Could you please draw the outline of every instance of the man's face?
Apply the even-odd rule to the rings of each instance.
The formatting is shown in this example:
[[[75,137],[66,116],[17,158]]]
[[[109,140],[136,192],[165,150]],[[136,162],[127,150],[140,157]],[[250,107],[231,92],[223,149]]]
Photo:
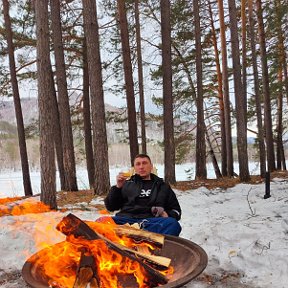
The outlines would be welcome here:
[[[149,159],[145,157],[139,157],[134,160],[134,165],[135,173],[139,175],[144,179],[150,179],[150,174],[153,168],[153,166]]]

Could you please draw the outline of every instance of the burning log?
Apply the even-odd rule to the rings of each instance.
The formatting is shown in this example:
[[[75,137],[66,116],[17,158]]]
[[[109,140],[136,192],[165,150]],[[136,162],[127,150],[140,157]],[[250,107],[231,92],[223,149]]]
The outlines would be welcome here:
[[[73,286],[73,288],[85,288],[89,285],[90,288],[99,288],[99,282],[97,278],[97,274],[95,260],[93,256],[84,251],[82,251],[78,269],[75,282]]]
[[[145,262],[149,262],[159,266],[159,268],[168,267],[170,264],[171,259],[164,257],[150,255],[132,250],[122,245],[113,242],[102,235],[98,233],[92,229],[84,222],[80,219],[71,213],[62,219],[62,221],[55,227],[61,232],[67,236],[73,235],[75,237],[83,237],[88,240],[97,240],[95,239],[103,240],[109,248],[110,248],[124,257],[128,258],[139,263],[145,271],[148,280],[152,287],[154,287],[160,284],[165,284],[169,281],[165,276],[150,266]],[[139,256],[145,260],[139,258]]]
[[[119,225],[113,230],[117,233],[116,234],[121,236],[124,235],[129,237],[135,240],[136,241],[144,241],[149,242],[157,246],[158,247],[162,247],[164,244],[165,236],[161,234],[154,233],[139,229],[124,225],[119,226]]]

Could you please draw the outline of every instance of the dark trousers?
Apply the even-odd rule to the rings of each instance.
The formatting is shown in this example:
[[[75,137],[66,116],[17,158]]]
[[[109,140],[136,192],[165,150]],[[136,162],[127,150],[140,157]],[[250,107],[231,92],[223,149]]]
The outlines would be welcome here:
[[[157,233],[162,234],[170,235],[179,236],[180,233],[182,229],[178,221],[175,219],[171,217],[156,217],[140,219],[118,216],[113,216],[112,218],[115,222],[116,224],[120,225],[125,224],[127,223],[132,225],[132,224],[136,223],[140,224],[140,228],[148,231]]]

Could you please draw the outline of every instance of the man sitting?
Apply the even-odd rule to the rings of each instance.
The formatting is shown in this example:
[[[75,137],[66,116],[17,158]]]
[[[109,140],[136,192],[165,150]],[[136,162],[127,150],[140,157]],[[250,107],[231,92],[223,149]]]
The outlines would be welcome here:
[[[181,208],[174,192],[169,185],[156,175],[152,173],[153,165],[149,156],[145,154],[138,154],[134,160],[134,165],[135,175],[130,177],[121,172],[116,176],[116,185],[112,186],[107,196],[104,201],[107,210],[111,211],[120,210],[112,217],[116,224],[132,224],[137,223],[145,230],[163,234],[179,236],[182,228],[179,223],[181,216]]]

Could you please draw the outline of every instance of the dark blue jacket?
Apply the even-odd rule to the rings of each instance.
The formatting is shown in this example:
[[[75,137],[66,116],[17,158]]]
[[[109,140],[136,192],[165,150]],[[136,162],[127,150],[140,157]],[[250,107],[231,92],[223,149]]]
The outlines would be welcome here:
[[[129,180],[125,181],[125,182],[122,188],[117,188],[116,186],[112,186],[107,196],[104,200],[105,205],[107,210],[111,211],[120,210],[116,215],[134,218],[146,218],[153,217],[151,210],[152,207],[155,206],[163,207],[169,217],[172,217],[179,221],[181,217],[181,209],[178,201],[174,192],[169,185],[156,175],[151,174],[151,179],[153,180],[153,184],[149,200],[147,206],[136,205],[135,200],[137,196],[141,193],[142,184],[143,182],[140,176],[136,174],[132,176]]]

